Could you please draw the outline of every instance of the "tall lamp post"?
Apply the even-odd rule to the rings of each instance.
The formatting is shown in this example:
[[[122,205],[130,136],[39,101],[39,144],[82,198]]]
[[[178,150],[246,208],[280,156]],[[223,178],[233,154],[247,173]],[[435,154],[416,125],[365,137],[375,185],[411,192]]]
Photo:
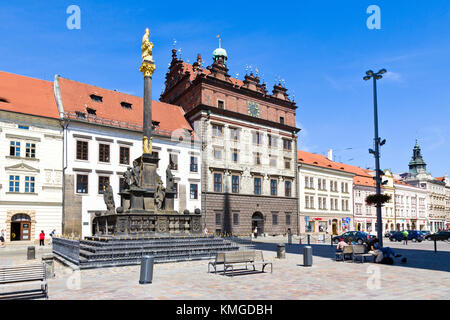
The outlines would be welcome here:
[[[373,79],[374,105],[374,113],[375,141],[375,150],[369,149],[369,153],[374,154],[375,159],[376,171],[376,194],[381,196],[381,187],[380,162],[380,147],[386,143],[386,140],[380,141],[378,133],[378,122],[377,99],[377,85],[376,81],[382,79],[382,74],[387,73],[386,69],[381,69],[378,73],[374,73],[372,70],[367,71],[363,79],[367,81],[368,80]],[[381,203],[377,203],[376,207],[377,209],[377,235],[379,242],[380,247],[383,247],[382,221],[382,216]]]

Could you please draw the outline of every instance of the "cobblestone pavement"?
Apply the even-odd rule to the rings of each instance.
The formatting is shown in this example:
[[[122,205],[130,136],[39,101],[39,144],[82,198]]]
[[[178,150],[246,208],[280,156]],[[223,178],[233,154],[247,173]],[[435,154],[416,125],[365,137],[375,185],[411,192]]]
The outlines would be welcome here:
[[[334,262],[334,249],[329,245],[313,245],[314,258],[312,267],[303,267],[302,245],[286,245],[286,259],[276,259],[276,242],[270,243],[256,243],[256,249],[263,249],[265,258],[273,263],[273,272],[253,273],[231,277],[220,274],[207,274],[207,260],[155,265],[152,284],[139,285],[139,266],[96,269],[74,271],[56,262],[55,267],[56,278],[49,280],[49,299],[141,299],[230,300],[241,299],[245,300],[270,299],[278,300],[335,299],[343,300],[348,299],[450,299],[450,244],[443,242],[438,243],[441,252],[433,254],[433,243],[409,244],[405,246],[399,243],[387,243],[409,260],[406,264],[402,264],[397,260],[395,265],[381,265],[370,263]],[[0,259],[8,264],[24,262],[26,251],[20,255],[0,252]]]

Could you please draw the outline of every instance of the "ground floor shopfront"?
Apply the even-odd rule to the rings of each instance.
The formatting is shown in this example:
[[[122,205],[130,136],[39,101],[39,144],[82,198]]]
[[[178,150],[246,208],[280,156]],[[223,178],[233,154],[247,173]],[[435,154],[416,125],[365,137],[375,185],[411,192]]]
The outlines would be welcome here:
[[[56,234],[61,234],[62,211],[61,207],[51,206],[47,206],[43,207],[39,206],[31,206],[20,208],[8,206],[0,206],[0,229],[5,233],[5,242],[31,241],[35,241],[39,240],[39,235],[43,230],[46,235],[47,240],[52,230],[56,230]]]
[[[426,230],[427,222],[426,220],[414,219],[383,219],[383,232],[409,230]],[[376,232],[377,224],[377,219],[373,217],[368,218],[354,218],[354,226],[356,231],[369,232]]]
[[[437,220],[431,219],[430,218],[429,225],[429,230],[432,232],[437,232],[440,230],[444,230],[447,228],[445,220],[441,220],[435,219]]]
[[[258,234],[277,235],[286,234],[290,231],[294,234],[298,234],[297,202],[297,198],[229,194],[209,193],[204,193],[202,205],[202,225],[207,227],[209,233],[214,233],[218,234],[231,233],[237,235],[248,235],[256,229]]]
[[[320,233],[325,232],[333,235],[337,235],[347,231],[352,231],[352,218],[348,216],[332,216],[322,215],[301,214],[300,219],[300,228],[301,232],[312,233]]]

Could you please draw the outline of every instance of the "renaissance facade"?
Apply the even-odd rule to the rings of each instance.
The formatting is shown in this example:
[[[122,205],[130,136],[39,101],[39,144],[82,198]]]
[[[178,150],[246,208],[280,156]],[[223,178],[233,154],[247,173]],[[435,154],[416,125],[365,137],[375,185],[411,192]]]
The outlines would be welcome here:
[[[186,117],[201,136],[202,144],[202,198],[204,225],[210,232],[222,233],[249,234],[256,226],[259,234],[283,234],[289,231],[295,233],[299,232],[296,159],[297,149],[297,132],[295,116],[296,105],[289,98],[284,87],[279,84],[274,85],[272,95],[267,92],[265,83],[260,84],[260,78],[248,73],[243,81],[228,76],[227,53],[222,47],[213,52],[213,64],[203,69],[201,56],[191,65],[177,57],[176,50],[172,51],[172,60],[166,75],[166,85],[161,97],[161,101],[181,106],[186,113]]]

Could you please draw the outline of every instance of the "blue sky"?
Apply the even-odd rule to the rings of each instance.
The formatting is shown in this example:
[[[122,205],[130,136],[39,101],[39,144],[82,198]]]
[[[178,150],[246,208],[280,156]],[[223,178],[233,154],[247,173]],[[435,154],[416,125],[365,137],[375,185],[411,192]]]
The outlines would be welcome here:
[[[396,172],[407,171],[416,137],[418,138],[429,171],[436,177],[450,172],[450,15],[450,4],[449,0],[379,1],[372,0],[267,2],[221,1],[59,1],[2,1],[0,8],[0,70],[53,81],[54,74],[79,81],[142,96],[143,87],[142,75],[139,71],[141,39],[145,28],[150,26],[157,69],[153,79],[153,99],[159,99],[175,38],[185,61],[193,62],[198,52],[209,65],[212,51],[218,46],[216,37],[219,33],[229,56],[228,65],[232,76],[244,77],[246,64],[258,69],[271,89],[277,76],[285,80],[289,93],[294,95],[299,107],[297,111],[297,126],[301,128],[299,147],[307,151],[323,154],[330,148],[334,149],[335,160],[365,167],[374,167],[374,159],[367,151],[373,143],[373,108],[371,83],[362,80],[366,70],[386,68],[389,72],[378,84],[380,135],[388,140],[382,151],[381,166]],[[67,7],[74,4],[81,8],[81,30],[70,30],[66,27]],[[369,14],[365,13],[369,5],[378,5],[381,9],[381,30],[369,30],[365,24]]]

